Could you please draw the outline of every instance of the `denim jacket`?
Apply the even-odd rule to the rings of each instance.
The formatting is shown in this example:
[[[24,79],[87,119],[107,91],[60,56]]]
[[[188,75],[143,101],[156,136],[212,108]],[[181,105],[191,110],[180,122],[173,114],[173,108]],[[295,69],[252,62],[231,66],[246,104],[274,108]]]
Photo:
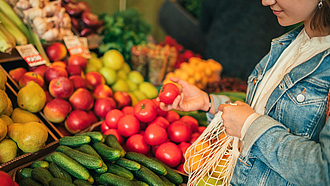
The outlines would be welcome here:
[[[269,98],[265,107],[265,113],[254,121],[248,130],[243,140],[244,144],[237,162],[231,182],[232,185],[249,185],[253,186],[260,185],[270,186],[293,185],[315,185],[319,186],[330,185],[330,119],[326,121],[326,106],[328,94],[330,86],[330,42],[329,48],[296,67],[290,72],[286,74]],[[272,41],[270,52],[257,65],[249,77],[246,101],[250,105],[260,82],[266,73],[275,63],[281,54],[286,48],[297,36],[304,26],[302,26]],[[224,98],[213,96],[215,103],[220,103]]]

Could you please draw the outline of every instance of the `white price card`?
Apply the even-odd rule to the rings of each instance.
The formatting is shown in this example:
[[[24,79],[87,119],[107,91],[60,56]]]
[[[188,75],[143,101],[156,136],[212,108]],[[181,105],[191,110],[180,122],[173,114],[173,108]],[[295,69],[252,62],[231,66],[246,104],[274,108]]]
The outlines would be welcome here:
[[[84,49],[80,42],[78,37],[76,36],[67,36],[63,38],[63,39],[68,50],[70,55],[84,55]]]
[[[83,56],[88,59],[92,58],[91,57],[90,50],[89,52],[88,42],[86,37],[79,37],[79,42],[80,40],[81,45],[83,48]]]
[[[39,53],[32,44],[26,44],[28,45],[24,45],[16,46],[16,48],[19,53],[23,59],[27,62],[30,67],[38,66],[46,63],[46,61]]]

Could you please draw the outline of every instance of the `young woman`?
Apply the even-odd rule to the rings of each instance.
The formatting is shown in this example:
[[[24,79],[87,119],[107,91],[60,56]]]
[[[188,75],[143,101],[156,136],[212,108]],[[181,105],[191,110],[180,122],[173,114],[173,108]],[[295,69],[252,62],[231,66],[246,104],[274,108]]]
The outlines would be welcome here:
[[[243,145],[234,172],[231,182],[232,185],[267,185],[271,186],[288,185],[330,185],[330,121],[326,116],[328,96],[330,84],[330,0],[262,0],[263,6],[269,6],[282,26],[286,26],[301,22],[303,25],[272,41],[270,51],[257,65],[249,77],[246,103],[237,101],[236,105],[224,104],[230,99],[224,96],[211,95],[210,99],[206,93],[182,80],[175,78],[171,79],[182,86],[182,94],[176,98],[172,105],[160,104],[163,110],[175,109],[184,111],[201,110],[209,111],[208,116],[214,115],[218,110],[223,112],[222,117],[227,134],[241,138]]]

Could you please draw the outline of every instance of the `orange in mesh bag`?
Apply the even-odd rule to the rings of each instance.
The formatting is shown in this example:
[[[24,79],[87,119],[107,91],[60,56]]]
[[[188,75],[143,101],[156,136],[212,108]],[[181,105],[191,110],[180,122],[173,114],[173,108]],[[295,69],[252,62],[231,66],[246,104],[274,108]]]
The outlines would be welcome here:
[[[185,154],[185,158],[184,169],[188,176],[188,181],[187,185],[191,186],[212,185],[229,185],[236,162],[239,155],[238,145],[239,139],[228,135],[226,135],[225,128],[223,124],[221,116],[223,112],[218,112],[208,126],[195,142],[188,148]]]

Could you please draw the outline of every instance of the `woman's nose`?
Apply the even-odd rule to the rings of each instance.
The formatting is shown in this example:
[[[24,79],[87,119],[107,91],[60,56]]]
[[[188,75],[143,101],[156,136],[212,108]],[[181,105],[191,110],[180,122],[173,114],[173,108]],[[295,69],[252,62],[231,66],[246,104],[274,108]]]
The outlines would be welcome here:
[[[268,6],[272,5],[276,3],[276,0],[262,0],[263,7],[264,6]]]

